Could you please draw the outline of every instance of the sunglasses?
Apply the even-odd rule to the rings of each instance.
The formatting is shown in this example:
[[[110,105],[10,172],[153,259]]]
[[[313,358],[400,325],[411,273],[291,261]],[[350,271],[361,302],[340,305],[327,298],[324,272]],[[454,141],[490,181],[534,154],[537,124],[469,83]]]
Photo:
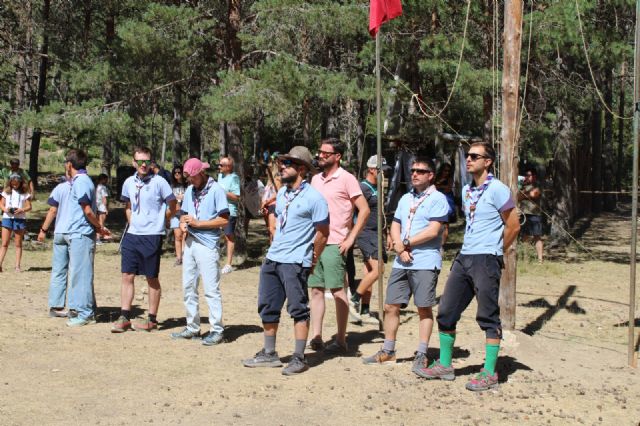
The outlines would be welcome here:
[[[427,173],[433,173],[433,171],[428,169],[423,169],[413,168],[411,169],[410,170],[411,174],[416,173],[420,175],[423,175]]]
[[[285,159],[280,161],[280,164],[285,167],[291,167],[296,165],[297,164],[293,161],[289,159]]]
[[[134,160],[138,166],[140,166],[144,165],[149,166],[151,164],[151,160]]]
[[[470,158],[473,161],[475,161],[479,159],[480,158],[489,158],[487,156],[475,153],[468,153],[467,155],[466,153],[466,158]]]

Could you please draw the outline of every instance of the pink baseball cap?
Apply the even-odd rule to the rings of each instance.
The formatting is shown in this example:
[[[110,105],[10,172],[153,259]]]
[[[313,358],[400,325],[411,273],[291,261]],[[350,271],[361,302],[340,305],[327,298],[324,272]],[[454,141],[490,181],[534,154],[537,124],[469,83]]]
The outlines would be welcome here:
[[[210,168],[209,164],[203,162],[197,158],[190,158],[184,163],[183,168],[183,172],[189,175],[189,176],[193,176],[198,174],[202,171]]]

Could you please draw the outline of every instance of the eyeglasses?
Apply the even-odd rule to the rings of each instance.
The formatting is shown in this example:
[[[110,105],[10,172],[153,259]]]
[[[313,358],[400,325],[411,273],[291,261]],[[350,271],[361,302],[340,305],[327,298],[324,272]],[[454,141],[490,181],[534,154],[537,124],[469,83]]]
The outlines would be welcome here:
[[[325,156],[330,156],[336,154],[336,152],[331,152],[319,150],[318,153],[318,155]]]
[[[151,164],[151,160],[135,160],[135,161],[138,166],[142,166],[144,163],[144,165],[149,166]]]
[[[433,173],[433,171],[428,169],[423,169],[413,168],[411,169],[410,170],[411,174],[416,173],[420,175],[423,175],[427,173]]]
[[[475,153],[469,153],[467,154],[466,154],[465,158],[469,158],[473,161],[475,161],[479,159],[480,158],[489,158],[487,156]]]

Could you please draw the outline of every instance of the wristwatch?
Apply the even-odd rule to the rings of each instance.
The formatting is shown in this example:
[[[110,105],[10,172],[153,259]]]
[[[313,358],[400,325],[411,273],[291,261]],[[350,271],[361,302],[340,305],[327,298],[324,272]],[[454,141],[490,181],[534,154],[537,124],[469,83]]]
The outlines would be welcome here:
[[[410,251],[410,249],[411,247],[409,238],[406,238],[402,240],[402,242],[404,246],[406,251]]]

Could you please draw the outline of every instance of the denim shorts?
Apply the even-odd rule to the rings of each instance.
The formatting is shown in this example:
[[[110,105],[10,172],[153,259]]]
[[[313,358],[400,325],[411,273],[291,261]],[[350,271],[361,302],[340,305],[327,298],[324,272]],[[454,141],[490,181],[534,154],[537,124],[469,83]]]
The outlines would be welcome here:
[[[539,215],[532,215],[526,214],[526,220],[522,228],[521,233],[525,235],[536,236],[540,236],[543,234],[542,217]]]
[[[2,221],[2,227],[5,228],[15,231],[22,230],[26,229],[26,219],[16,218],[3,218]]]
[[[236,229],[237,217],[235,216],[229,216],[227,225],[225,225],[223,229],[225,235],[234,235],[235,227]]]
[[[129,273],[137,275],[143,275],[149,278],[157,278],[159,274],[160,261],[163,235],[138,235],[127,233],[123,239],[121,247],[121,269],[122,273]]]

